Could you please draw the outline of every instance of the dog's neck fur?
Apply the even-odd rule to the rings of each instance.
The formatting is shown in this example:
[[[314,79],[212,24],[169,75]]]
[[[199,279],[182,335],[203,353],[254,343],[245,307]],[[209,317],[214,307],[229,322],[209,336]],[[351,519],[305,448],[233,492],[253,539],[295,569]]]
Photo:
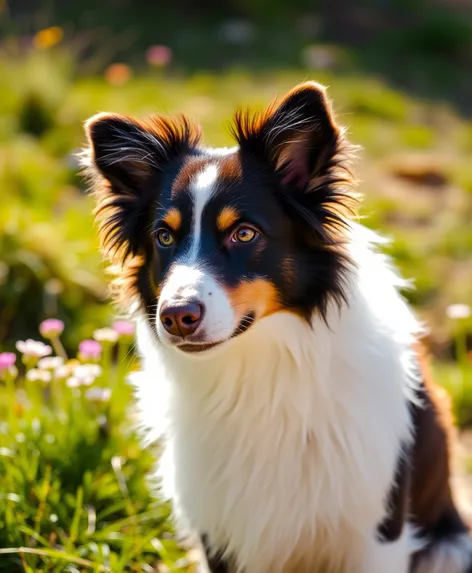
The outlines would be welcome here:
[[[314,315],[312,326],[292,313],[278,313],[255,324],[249,331],[207,357],[191,358],[157,344],[144,320],[139,328],[138,340],[145,367],[135,380],[145,421],[155,429],[157,416],[167,420],[166,452],[161,465],[166,491],[174,500],[176,512],[188,528],[207,535],[215,550],[226,550],[247,573],[264,573],[279,571],[313,571],[314,562],[327,571],[342,571],[348,554],[350,571],[356,571],[356,551],[375,536],[375,528],[385,515],[385,501],[402,443],[409,439],[408,399],[414,386],[412,346],[418,325],[396,291],[401,284],[383,256],[373,251],[368,233],[355,226],[350,252],[355,264],[347,291],[348,304],[341,309],[330,308],[327,324]],[[359,572],[366,564],[358,563]]]

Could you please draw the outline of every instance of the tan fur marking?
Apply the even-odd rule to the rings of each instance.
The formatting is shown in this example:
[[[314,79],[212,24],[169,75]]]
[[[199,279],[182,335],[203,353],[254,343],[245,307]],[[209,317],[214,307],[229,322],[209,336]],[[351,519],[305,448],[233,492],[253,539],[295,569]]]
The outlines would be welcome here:
[[[240,155],[236,153],[223,158],[219,164],[219,178],[224,181],[225,185],[230,185],[242,179],[242,168]]]
[[[218,230],[223,232],[230,228],[237,221],[239,216],[238,212],[234,208],[230,207],[224,207],[220,213],[217,218],[217,226]]]
[[[173,198],[180,193],[188,190],[194,177],[199,173],[209,164],[209,160],[205,158],[189,158],[184,164],[175,179],[172,185],[172,189],[171,193]]]
[[[177,208],[173,207],[167,212],[163,219],[163,220],[173,231],[177,232],[179,229],[182,221],[182,217],[180,212]]]
[[[431,370],[430,363],[425,347],[418,343],[417,350],[421,369],[425,386],[435,406],[438,423],[444,428],[451,439],[455,438],[455,431],[452,413],[452,406],[451,399],[446,390],[435,383]]]
[[[257,279],[253,281],[243,281],[235,288],[228,291],[228,295],[235,310],[238,316],[243,316],[249,312],[254,311],[257,313],[259,318],[268,316],[282,309],[276,287],[269,281],[265,279]]]
[[[411,502],[411,512],[419,526],[427,530],[435,525],[440,517],[446,513],[456,516],[456,520],[460,519],[454,506],[450,482],[450,451],[453,435],[453,424],[449,397],[446,392],[438,387],[434,382],[430,373],[424,349],[418,345],[417,350],[425,390],[424,403],[418,414],[415,427],[416,439],[414,454]]]

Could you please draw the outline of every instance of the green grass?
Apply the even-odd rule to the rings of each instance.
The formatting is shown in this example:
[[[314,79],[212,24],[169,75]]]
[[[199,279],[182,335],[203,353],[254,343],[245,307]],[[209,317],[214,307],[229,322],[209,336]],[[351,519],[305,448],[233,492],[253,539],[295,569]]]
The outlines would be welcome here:
[[[101,362],[103,370],[91,386],[69,387],[65,379],[55,377],[48,383],[30,380],[21,375],[14,381],[12,376],[4,378],[0,390],[1,405],[0,452],[0,570],[10,573],[22,571],[52,573],[86,571],[109,571],[115,573],[127,571],[151,571],[158,563],[168,566],[170,571],[186,571],[182,552],[173,539],[169,519],[169,507],[151,495],[148,479],[155,461],[156,451],[151,448],[143,449],[132,420],[134,416],[130,410],[131,390],[124,377],[134,365],[129,353],[129,342],[121,340],[115,348],[119,359],[110,365],[111,345],[105,346]],[[88,394],[91,388],[107,388],[111,390],[111,398],[98,401]],[[182,566],[175,565],[180,558]]]
[[[29,379],[33,367],[47,368],[23,355],[20,373],[0,371],[0,571],[7,573],[50,573],[160,571],[191,573],[195,569],[173,536],[169,505],[159,500],[150,477],[159,452],[157,446],[144,448],[136,431],[131,389],[126,379],[127,374],[139,366],[132,357],[129,339],[122,338],[116,343],[103,343],[103,354],[97,362],[102,369],[91,383],[73,387],[68,383],[78,365],[94,363],[82,357],[67,360],[68,374],[51,369],[51,381],[45,382]],[[459,367],[444,363],[435,363],[435,374],[451,394],[457,421],[463,424],[472,423],[472,366],[462,353]],[[99,389],[111,392],[97,401],[89,393]]]

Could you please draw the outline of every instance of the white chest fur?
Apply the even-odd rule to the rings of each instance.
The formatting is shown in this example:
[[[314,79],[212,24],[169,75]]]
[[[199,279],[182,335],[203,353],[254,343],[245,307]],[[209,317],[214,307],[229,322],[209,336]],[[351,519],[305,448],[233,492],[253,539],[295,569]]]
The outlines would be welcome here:
[[[360,265],[353,277],[349,305],[340,312],[333,308],[329,317],[329,328],[316,317],[312,328],[294,315],[282,312],[265,319],[207,359],[196,360],[154,345],[144,324],[140,326],[139,342],[145,368],[136,380],[145,425],[155,427],[161,414],[166,419],[166,450],[160,465],[166,491],[172,497],[177,515],[186,526],[208,535],[213,544],[226,548],[246,573],[260,573],[332,571],[364,573],[364,547],[371,542],[377,524],[382,520],[401,442],[409,438],[408,396],[411,389],[411,344],[416,324],[394,287],[398,282],[381,257],[366,247],[352,247]],[[165,406],[165,415],[159,413],[159,406]]]

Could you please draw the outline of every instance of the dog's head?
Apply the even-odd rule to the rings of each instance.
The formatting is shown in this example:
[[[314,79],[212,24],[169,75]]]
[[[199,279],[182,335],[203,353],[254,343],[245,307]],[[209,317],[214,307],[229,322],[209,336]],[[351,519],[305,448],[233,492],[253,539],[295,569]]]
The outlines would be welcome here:
[[[184,117],[172,118],[156,116],[142,122],[122,115],[98,114],[85,123],[89,144],[87,167],[97,199],[97,213],[103,247],[112,262],[120,268],[121,296],[130,302],[136,298],[160,341],[187,353],[203,353],[240,335],[268,316],[280,312],[291,312],[309,320],[315,311],[324,316],[330,302],[341,303],[344,296],[344,279],[348,262],[343,243],[346,219],[353,196],[350,190],[351,179],[345,165],[350,152],[342,131],[336,124],[324,88],[310,82],[299,85],[277,104],[273,104],[260,114],[237,112],[232,130],[238,145],[232,149],[210,149],[200,145],[201,129]]]

